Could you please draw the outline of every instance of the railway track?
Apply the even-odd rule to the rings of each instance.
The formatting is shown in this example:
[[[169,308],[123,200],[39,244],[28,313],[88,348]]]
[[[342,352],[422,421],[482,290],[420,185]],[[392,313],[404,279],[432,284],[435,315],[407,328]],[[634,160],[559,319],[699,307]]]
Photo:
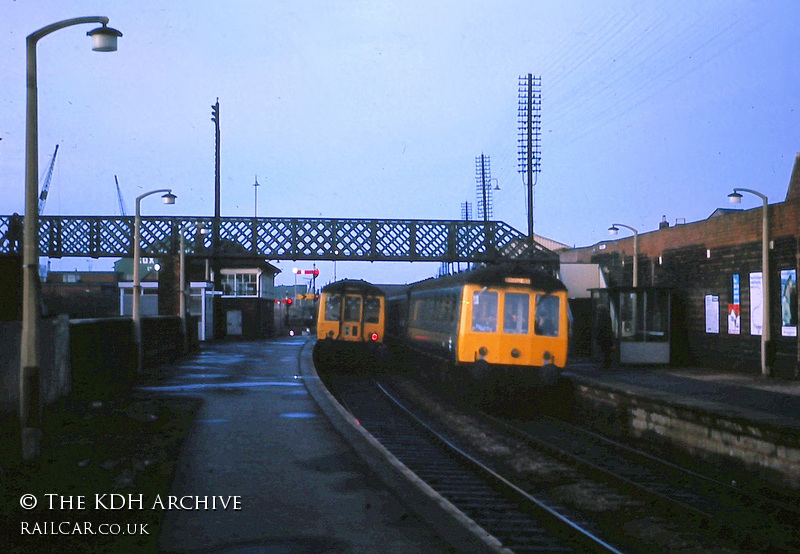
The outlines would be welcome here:
[[[587,530],[587,522],[563,515],[558,506],[550,506],[521,489],[452,443],[425,423],[388,390],[370,378],[352,377],[327,378],[328,384],[341,403],[382,445],[415,474],[486,531],[500,541],[503,546],[515,552],[619,552],[614,548]]]
[[[585,513],[587,518],[594,520],[601,536],[627,550],[751,552],[800,552],[800,537],[795,531],[800,517],[797,502],[749,492],[689,470],[560,420],[544,416],[525,422],[510,422],[475,411],[411,381],[396,380],[397,387],[462,448],[470,448],[500,473],[511,476],[523,489],[536,491],[537,496]]]
[[[718,531],[734,536],[749,550],[777,552],[800,552],[800,535],[796,531],[800,516],[800,508],[782,499],[740,489],[733,485],[677,465],[567,422],[547,416],[540,416],[534,420],[514,423],[496,420],[498,425],[515,434],[538,450],[575,464],[636,494],[656,497],[662,502],[708,522],[709,527],[717,527]]]

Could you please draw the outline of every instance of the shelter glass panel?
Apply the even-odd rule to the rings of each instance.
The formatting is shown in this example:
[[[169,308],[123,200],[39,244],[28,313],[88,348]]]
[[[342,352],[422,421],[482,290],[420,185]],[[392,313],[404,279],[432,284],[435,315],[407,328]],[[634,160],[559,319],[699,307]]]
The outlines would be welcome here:
[[[668,326],[669,322],[669,296],[663,291],[644,291],[640,292],[621,293],[620,298],[620,339],[624,341],[643,342],[664,342],[669,340]]]

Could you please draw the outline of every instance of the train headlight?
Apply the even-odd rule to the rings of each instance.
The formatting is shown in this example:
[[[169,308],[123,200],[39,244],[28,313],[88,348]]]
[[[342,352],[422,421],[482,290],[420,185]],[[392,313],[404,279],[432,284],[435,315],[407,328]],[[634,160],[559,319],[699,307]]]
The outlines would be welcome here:
[[[484,346],[481,346],[478,351],[478,352],[481,357],[481,359],[485,358],[488,353],[488,349]]]
[[[515,348],[513,350],[512,348],[511,354],[512,358],[519,358],[521,354],[519,350]]]
[[[370,337],[371,341],[376,342],[377,342],[379,337],[377,333],[375,332],[374,332],[370,334]]]
[[[554,363],[554,358],[552,354],[547,351],[545,351],[543,355],[543,364],[546,365],[550,365],[550,364]]]

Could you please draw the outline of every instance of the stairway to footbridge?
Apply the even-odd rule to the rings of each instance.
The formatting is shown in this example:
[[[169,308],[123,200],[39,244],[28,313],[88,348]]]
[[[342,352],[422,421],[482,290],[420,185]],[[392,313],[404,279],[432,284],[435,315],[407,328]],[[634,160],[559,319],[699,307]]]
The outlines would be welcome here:
[[[527,236],[501,221],[482,222],[453,220],[282,218],[262,218],[154,216],[141,218],[141,256],[154,257],[179,254],[182,238],[186,254],[203,257],[248,258],[257,257],[273,260],[426,261],[441,262],[491,262],[506,259],[532,259],[549,265],[558,263],[558,256],[538,243],[529,246]],[[123,216],[42,216],[39,220],[39,255],[50,257],[133,257],[134,218]],[[0,256],[21,252],[22,226],[19,216],[0,216]]]

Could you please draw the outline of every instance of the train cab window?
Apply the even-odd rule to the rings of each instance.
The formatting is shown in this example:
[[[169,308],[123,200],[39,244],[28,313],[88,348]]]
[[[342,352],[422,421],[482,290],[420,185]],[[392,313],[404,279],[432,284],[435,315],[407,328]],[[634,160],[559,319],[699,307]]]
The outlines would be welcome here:
[[[344,321],[349,322],[356,322],[360,321],[361,313],[361,297],[353,296],[345,296],[344,317]]]
[[[519,293],[506,293],[504,296],[504,310],[503,329],[505,333],[518,334],[527,334],[529,326],[529,294]]]
[[[536,297],[535,334],[542,336],[558,336],[559,332],[559,318],[560,300],[557,296],[541,295]]]
[[[326,297],[325,306],[325,321],[339,321],[341,312],[341,304],[342,300],[341,296],[335,295],[330,295]]]
[[[497,323],[498,293],[489,291],[482,290],[473,293],[472,312],[472,331],[481,332],[496,332],[497,328]]]
[[[366,297],[364,300],[364,323],[379,323],[380,319],[380,299],[373,297]]]

